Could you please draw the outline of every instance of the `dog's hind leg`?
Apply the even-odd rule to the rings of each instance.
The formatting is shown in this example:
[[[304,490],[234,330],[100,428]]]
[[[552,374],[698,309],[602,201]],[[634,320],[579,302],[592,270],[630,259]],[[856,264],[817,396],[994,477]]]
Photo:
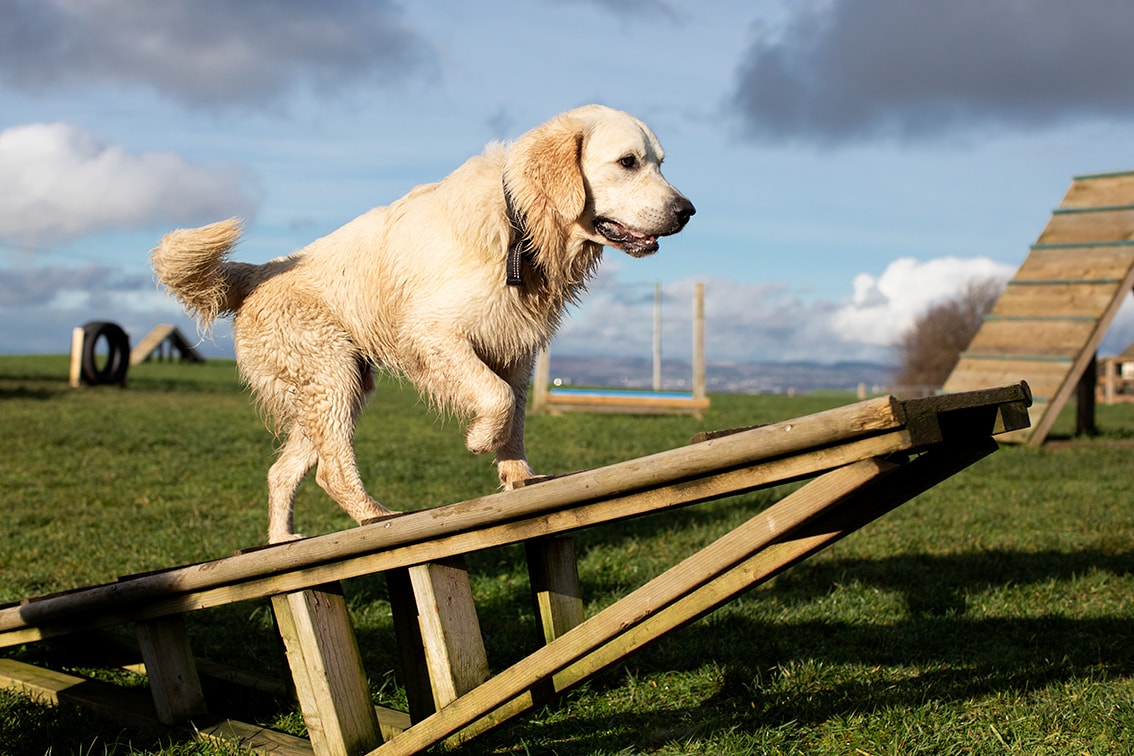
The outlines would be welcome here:
[[[351,518],[360,523],[392,513],[367,494],[358,470],[353,446],[356,423],[369,393],[373,391],[373,376],[369,365],[351,358],[350,368],[354,373],[353,382],[344,380],[313,381],[306,390],[304,400],[296,403],[305,412],[298,420],[303,426],[317,454],[316,482]]]
[[[269,494],[269,527],[268,538],[270,543],[278,543],[295,538],[293,513],[295,493],[302,480],[317,461],[316,449],[302,429],[293,424],[289,432],[284,446],[277,460],[270,469],[268,474]]]

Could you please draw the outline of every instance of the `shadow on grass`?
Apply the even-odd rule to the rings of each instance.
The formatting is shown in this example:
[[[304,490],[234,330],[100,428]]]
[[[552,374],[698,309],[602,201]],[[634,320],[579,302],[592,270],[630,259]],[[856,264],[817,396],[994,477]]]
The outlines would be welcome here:
[[[470,754],[494,752],[517,742],[552,744],[557,754],[639,752],[690,739],[748,734],[754,741],[781,730],[816,726],[870,712],[912,712],[929,706],[959,704],[986,696],[1022,697],[1050,685],[1134,674],[1129,617],[1079,621],[1051,616],[1024,620],[912,620],[882,627],[820,622],[774,624],[731,618],[696,633],[696,641],[708,641],[702,656],[716,661],[724,676],[719,691],[696,706],[667,705],[655,700],[629,712],[620,706],[617,713],[553,715],[554,707],[514,721],[465,745],[458,753]],[[630,672],[609,672],[589,684],[590,697],[630,685],[646,671],[630,662]],[[868,674],[855,673],[854,665],[920,667],[900,678],[874,669]],[[666,651],[648,650],[642,654],[647,665],[665,667]],[[694,641],[693,634],[684,634],[684,642]]]
[[[906,555],[872,560],[834,560],[787,572],[759,594],[718,611],[694,627],[671,634],[587,682],[588,699],[623,698],[638,679],[653,674],[693,672],[713,664],[722,679],[716,692],[695,706],[655,704],[613,714],[581,712],[554,714],[564,703],[511,722],[465,746],[461,753],[481,753],[519,742],[550,744],[561,754],[650,748],[692,737],[718,736],[728,733],[759,733],[796,725],[811,726],[868,711],[915,710],[929,702],[948,704],[989,696],[1019,697],[1055,683],[1134,676],[1134,625],[1129,614],[1083,618],[1060,616],[1060,608],[1075,600],[1075,591],[1060,586],[1055,592],[1060,606],[1029,605],[1016,617],[970,616],[969,604],[978,594],[1001,587],[1044,586],[1073,580],[1095,570],[1123,576],[1134,572],[1134,551],[1111,554],[1099,551],[1022,553],[1000,551],[943,556]],[[841,619],[775,622],[759,615],[768,613],[762,603],[773,602],[780,608],[809,603],[830,594],[833,585],[850,582],[865,590],[897,591],[906,599],[908,617],[880,624],[867,617],[857,621]],[[495,617],[516,615],[518,603],[501,602],[479,608],[500,641],[509,634]]]

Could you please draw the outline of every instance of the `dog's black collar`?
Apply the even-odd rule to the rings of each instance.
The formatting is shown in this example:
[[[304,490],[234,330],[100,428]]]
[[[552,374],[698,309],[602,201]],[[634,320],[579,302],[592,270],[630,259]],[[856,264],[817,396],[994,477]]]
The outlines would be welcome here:
[[[528,260],[529,264],[533,263],[536,250],[528,236],[525,218],[516,208],[510,191],[505,183],[503,188],[508,219],[511,225],[512,233],[506,256],[506,285],[511,286],[519,286],[523,284],[522,272],[524,258]]]

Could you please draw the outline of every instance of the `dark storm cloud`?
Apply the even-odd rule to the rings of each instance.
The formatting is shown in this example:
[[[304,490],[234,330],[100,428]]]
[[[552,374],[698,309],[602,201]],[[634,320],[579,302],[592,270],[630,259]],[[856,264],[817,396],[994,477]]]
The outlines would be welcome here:
[[[798,13],[779,35],[762,34],[749,50],[742,66],[733,101],[750,136],[836,141],[883,136],[913,137],[935,135],[975,124],[994,124],[1035,129],[1082,117],[1127,117],[1134,114],[1134,49],[1134,4],[1127,0],[959,0],[932,3],[907,0],[835,0]]]
[[[122,272],[102,265],[90,264],[80,268],[71,268],[60,266],[46,266],[21,269],[6,269],[0,280],[0,309],[48,304],[63,291],[89,298],[94,293],[148,291],[155,288],[151,277]]]
[[[51,86],[145,85],[192,106],[267,104],[298,87],[334,91],[367,79],[394,84],[433,69],[432,51],[420,35],[402,23],[397,9],[387,2],[365,0],[322,2],[299,0],[167,0],[159,3],[130,0],[0,0],[0,78],[11,86],[29,91]]]

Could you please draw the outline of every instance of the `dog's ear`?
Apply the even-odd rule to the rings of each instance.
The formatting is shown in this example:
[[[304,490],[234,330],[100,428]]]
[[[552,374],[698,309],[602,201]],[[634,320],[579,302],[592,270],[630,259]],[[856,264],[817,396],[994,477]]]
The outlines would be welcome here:
[[[584,125],[581,120],[567,115],[562,115],[524,134],[509,148],[505,166],[505,181],[519,208],[525,215],[532,236],[542,235],[539,227],[544,224],[556,225],[560,233],[583,214],[586,202],[586,189],[581,168],[581,153],[584,134]],[[532,238],[538,244],[541,240]]]

